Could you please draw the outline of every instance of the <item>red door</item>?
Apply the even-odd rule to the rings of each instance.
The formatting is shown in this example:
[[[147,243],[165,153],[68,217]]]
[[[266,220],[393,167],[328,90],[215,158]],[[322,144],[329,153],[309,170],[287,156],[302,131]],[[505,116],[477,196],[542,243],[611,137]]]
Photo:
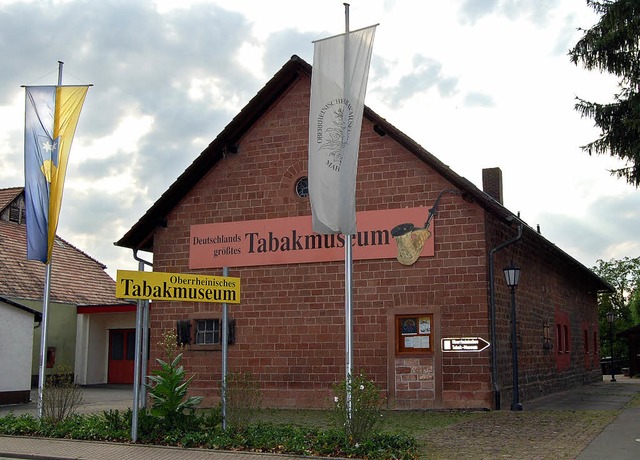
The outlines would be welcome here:
[[[122,329],[118,330],[109,330],[109,352],[108,375],[108,383],[115,384],[132,384],[134,380],[135,333],[135,329]]]

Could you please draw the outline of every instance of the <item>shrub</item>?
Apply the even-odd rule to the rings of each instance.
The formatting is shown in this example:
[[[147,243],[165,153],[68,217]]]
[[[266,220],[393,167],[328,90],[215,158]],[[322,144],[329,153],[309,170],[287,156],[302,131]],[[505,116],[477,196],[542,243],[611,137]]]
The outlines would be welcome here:
[[[45,385],[42,395],[42,417],[54,425],[75,414],[78,407],[82,404],[83,396],[81,388],[75,384],[73,372],[70,366],[62,364],[63,365],[56,365],[53,369],[53,373],[47,376]]]
[[[259,383],[251,372],[241,373],[231,373],[227,375],[225,396],[226,402],[226,418],[228,427],[237,431],[245,431],[251,419],[252,415],[261,406],[262,400],[262,396]]]
[[[353,444],[360,443],[373,435],[376,425],[380,422],[382,414],[380,406],[381,402],[379,388],[362,371],[359,375],[351,377],[334,386],[334,420],[338,430],[343,431],[348,441]],[[351,405],[350,411],[348,397],[349,392]]]
[[[211,429],[204,425],[206,419],[213,420],[213,415],[195,417],[200,423],[200,428],[186,431],[179,428],[168,429],[158,424],[162,419],[143,412],[139,420],[146,434],[138,440],[147,444],[166,445],[212,449],[239,450],[313,456],[351,458],[412,460],[418,458],[417,442],[411,437],[403,435],[374,434],[362,443],[350,443],[341,431],[299,427],[287,424],[259,423],[249,425],[242,433],[231,430],[221,430],[219,425]],[[12,414],[0,418],[0,435],[17,435],[129,442],[131,412],[108,411],[98,414],[75,415],[55,425],[30,415],[17,417]]]
[[[171,330],[163,333],[163,339],[159,344],[164,350],[167,361],[157,358],[156,361],[161,368],[148,377],[152,384],[147,384],[149,396],[152,401],[151,415],[160,417],[167,428],[173,428],[183,426],[188,422],[185,412],[189,410],[192,416],[194,408],[203,400],[202,396],[195,396],[187,397],[188,387],[194,376],[187,379],[184,368],[179,364],[183,354],[178,352],[182,347],[177,344],[177,336],[175,331]]]

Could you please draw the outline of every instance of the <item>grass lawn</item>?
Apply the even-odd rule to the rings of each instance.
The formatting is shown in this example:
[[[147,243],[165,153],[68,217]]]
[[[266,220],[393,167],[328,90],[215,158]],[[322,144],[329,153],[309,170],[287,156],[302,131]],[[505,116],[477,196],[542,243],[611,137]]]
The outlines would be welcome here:
[[[618,415],[620,411],[596,411],[538,410],[521,412],[501,411],[384,411],[380,427],[381,431],[392,433],[404,433],[417,439],[420,445],[420,459],[493,459],[497,458],[514,459],[574,459],[599,432]],[[325,428],[331,426],[330,412],[314,410],[278,410],[270,409],[258,411],[253,419],[278,423],[287,423],[300,426]],[[640,403],[640,396],[633,403]]]

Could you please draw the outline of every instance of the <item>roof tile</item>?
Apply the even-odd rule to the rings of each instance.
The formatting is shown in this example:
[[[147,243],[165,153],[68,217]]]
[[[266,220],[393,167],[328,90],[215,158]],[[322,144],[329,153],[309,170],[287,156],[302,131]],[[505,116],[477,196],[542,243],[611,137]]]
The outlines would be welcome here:
[[[69,303],[79,305],[113,305],[127,303],[115,297],[115,282],[105,271],[106,266],[97,261],[64,240],[56,236],[52,258],[50,302]],[[0,220],[0,296],[29,300],[43,299],[46,265],[38,261],[26,260],[26,225]],[[2,209],[2,200],[11,195],[8,191],[17,189],[1,189],[0,194],[0,209]],[[6,205],[16,197],[15,193]],[[23,190],[19,187],[18,194]]]

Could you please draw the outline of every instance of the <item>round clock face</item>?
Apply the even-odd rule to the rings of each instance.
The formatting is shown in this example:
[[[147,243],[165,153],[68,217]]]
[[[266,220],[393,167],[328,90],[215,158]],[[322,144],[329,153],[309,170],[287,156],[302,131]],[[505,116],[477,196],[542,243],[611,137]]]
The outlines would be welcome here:
[[[305,176],[300,178],[296,181],[295,188],[296,195],[301,198],[305,198],[309,196],[308,182],[308,178],[309,177]]]

